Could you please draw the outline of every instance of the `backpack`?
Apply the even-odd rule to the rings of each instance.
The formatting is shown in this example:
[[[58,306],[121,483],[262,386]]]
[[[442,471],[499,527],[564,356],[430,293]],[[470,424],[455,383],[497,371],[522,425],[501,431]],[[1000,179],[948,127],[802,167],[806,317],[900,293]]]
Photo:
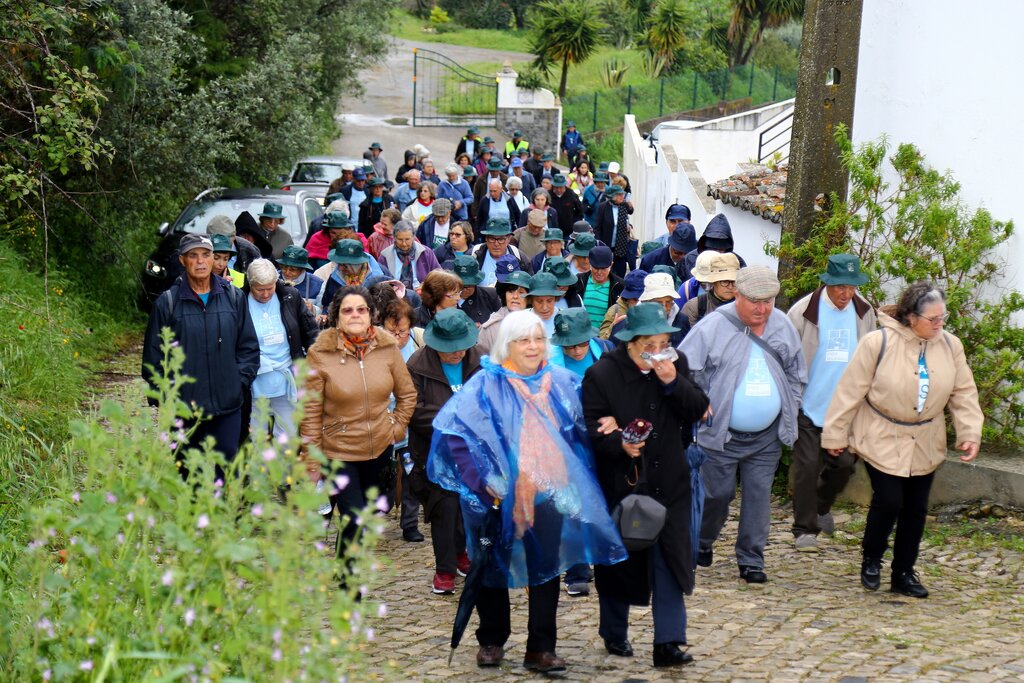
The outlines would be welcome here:
[[[169,297],[168,306],[168,316],[167,327],[174,328],[177,321],[174,316],[180,285],[176,283],[161,295]],[[236,310],[239,304],[238,300],[238,296],[243,291],[227,281],[223,289],[230,291],[229,295],[231,298]]]

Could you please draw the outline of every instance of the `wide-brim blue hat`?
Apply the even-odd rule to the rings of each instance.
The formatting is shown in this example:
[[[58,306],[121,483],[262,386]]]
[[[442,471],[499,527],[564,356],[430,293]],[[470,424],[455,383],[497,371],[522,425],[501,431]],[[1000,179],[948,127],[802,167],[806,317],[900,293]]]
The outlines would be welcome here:
[[[826,285],[839,285],[862,286],[868,281],[868,276],[862,272],[859,258],[852,254],[837,254],[829,256],[826,272],[819,275],[819,279]]]
[[[668,245],[676,251],[684,253],[689,253],[697,248],[697,240],[694,227],[689,223],[678,224],[668,238]]]
[[[336,210],[329,212],[325,215],[321,225],[328,230],[335,229],[355,229],[354,225],[351,221],[348,215],[341,211]]]
[[[472,319],[460,309],[452,307],[438,311],[424,330],[423,337],[425,344],[436,351],[444,353],[450,353],[469,349],[476,344],[478,337],[478,330]]]
[[[486,236],[506,236],[512,234],[511,224],[506,220],[498,218],[488,220],[483,230],[480,230],[479,234]]]
[[[237,254],[237,250],[234,246],[230,236],[219,234],[209,236],[213,246],[212,251],[215,253],[226,253]]]
[[[504,167],[502,161],[496,158],[493,158],[487,162],[487,169],[490,171],[500,171]]]
[[[614,335],[619,340],[627,342],[639,336],[648,336],[660,334],[671,334],[680,330],[669,324],[667,320],[664,308],[661,304],[650,302],[648,303],[639,303],[628,310],[625,327]]]
[[[550,339],[551,343],[556,346],[575,346],[588,341],[599,335],[598,331],[592,326],[589,314],[585,308],[579,307],[562,310],[556,313],[553,324],[554,331]]]
[[[648,274],[645,270],[638,269],[629,272],[624,279],[624,287],[620,295],[623,299],[639,299],[644,290],[644,280]]]
[[[353,239],[344,239],[339,241],[336,247],[329,252],[329,260],[336,263],[344,265],[358,265],[370,262],[370,257],[366,254],[360,241]]]

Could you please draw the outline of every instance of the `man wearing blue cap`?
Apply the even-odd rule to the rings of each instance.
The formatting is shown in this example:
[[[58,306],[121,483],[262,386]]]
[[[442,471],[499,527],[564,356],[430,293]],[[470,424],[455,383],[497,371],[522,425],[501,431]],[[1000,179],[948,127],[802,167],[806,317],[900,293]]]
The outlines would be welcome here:
[[[509,166],[509,173],[521,180],[523,185],[522,192],[525,196],[529,197],[533,191],[537,186],[536,181],[532,173],[525,172],[524,162],[521,158],[517,157],[512,159]]]
[[[695,249],[697,245],[695,230],[691,224],[685,220],[674,218],[670,221],[675,224],[668,236],[666,245],[645,255],[641,261],[641,268],[651,273],[655,265],[665,265],[675,268],[678,278],[682,280],[686,254]],[[682,216],[682,211],[677,211],[673,214],[670,210],[669,217]],[[674,209],[684,209],[683,205],[675,205]]]
[[[567,130],[562,139],[560,146],[569,162],[571,168],[576,166],[577,160],[577,152],[578,148],[584,145],[584,141],[580,133],[578,132],[574,121],[570,120],[567,124]]]
[[[591,270],[580,274],[578,289],[580,291],[584,306],[590,316],[592,325],[599,328],[607,312],[615,303],[623,290],[624,284],[623,279],[612,273],[613,256],[610,248],[604,245],[599,245],[592,248],[589,255]]]

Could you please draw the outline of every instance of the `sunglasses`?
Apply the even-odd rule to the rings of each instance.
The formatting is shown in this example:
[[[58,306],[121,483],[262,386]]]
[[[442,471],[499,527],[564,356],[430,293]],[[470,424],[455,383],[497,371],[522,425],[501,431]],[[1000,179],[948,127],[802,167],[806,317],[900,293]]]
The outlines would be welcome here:
[[[344,307],[339,310],[342,315],[349,316],[354,314],[363,315],[367,314],[369,312],[369,308],[366,306],[359,306],[355,307]]]

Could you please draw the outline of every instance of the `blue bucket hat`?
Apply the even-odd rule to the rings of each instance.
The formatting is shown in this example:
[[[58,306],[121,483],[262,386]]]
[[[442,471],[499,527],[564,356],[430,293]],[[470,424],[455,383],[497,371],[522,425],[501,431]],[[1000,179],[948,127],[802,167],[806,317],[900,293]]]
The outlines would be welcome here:
[[[623,299],[639,299],[644,290],[644,280],[648,274],[645,270],[638,269],[629,272],[624,279],[624,287],[620,295]]]
[[[668,241],[668,246],[677,251],[684,253],[689,253],[697,248],[697,241],[694,227],[689,223],[680,223],[669,236]]]

